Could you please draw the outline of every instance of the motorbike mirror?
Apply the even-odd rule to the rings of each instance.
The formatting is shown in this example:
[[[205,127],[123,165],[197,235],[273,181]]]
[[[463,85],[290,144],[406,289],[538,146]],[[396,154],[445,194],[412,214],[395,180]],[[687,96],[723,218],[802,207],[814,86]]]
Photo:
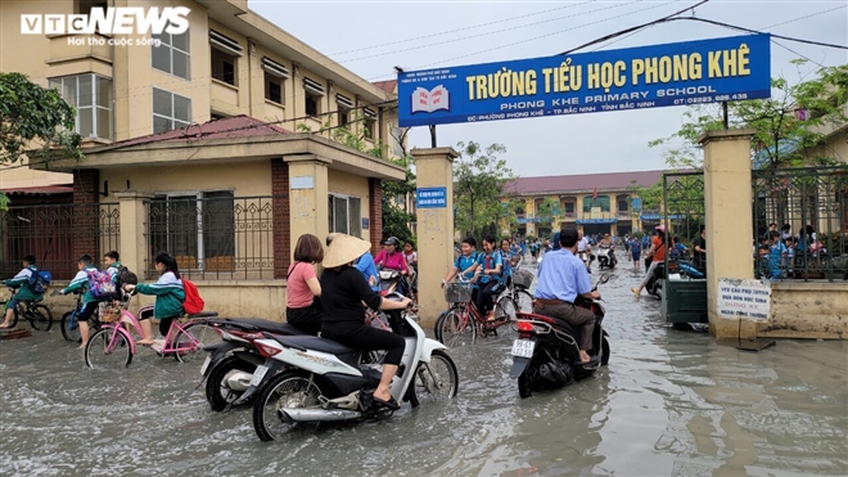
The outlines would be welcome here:
[[[599,281],[602,284],[606,284],[609,280],[610,277],[608,273],[605,273],[600,276]]]

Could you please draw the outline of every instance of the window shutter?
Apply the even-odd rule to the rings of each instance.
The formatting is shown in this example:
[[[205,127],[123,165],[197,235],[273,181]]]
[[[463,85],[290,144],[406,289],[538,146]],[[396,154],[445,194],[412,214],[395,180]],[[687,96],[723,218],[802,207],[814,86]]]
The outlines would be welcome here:
[[[217,48],[228,53],[239,57],[243,56],[243,47],[236,41],[220,33],[210,29],[209,32],[210,43]]]
[[[262,66],[263,70],[273,75],[281,78],[286,79],[290,78],[290,72],[288,68],[281,64],[267,57],[262,57]]]
[[[319,83],[307,77],[303,77],[303,85],[307,92],[317,95],[321,96],[325,95],[325,90],[323,86]]]

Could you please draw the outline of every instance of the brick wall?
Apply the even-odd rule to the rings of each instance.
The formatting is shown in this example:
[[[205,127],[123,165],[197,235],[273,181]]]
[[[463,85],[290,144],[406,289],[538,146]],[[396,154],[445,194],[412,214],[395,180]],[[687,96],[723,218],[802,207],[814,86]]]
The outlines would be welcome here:
[[[369,178],[369,201],[370,233],[372,248],[372,254],[377,254],[381,250],[380,243],[383,237],[382,210],[382,186],[381,179]]]
[[[101,256],[98,237],[99,225],[97,217],[98,210],[92,207],[74,207],[73,219],[72,248],[74,261],[83,254],[89,254],[97,262]],[[87,205],[99,203],[99,170],[93,170],[85,169],[74,171],[73,196],[74,205],[88,204]]]
[[[272,159],[271,163],[272,181],[273,211],[274,278],[279,279],[286,278],[288,266],[290,265],[291,249],[290,237],[291,231],[291,225],[289,201],[289,166],[281,159]]]

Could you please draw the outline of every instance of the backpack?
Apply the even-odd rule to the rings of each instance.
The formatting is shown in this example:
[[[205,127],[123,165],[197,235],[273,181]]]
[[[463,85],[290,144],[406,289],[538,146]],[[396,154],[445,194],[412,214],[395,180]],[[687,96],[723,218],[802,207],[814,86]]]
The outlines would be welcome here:
[[[44,293],[50,284],[52,280],[52,275],[49,271],[45,271],[35,270],[31,275],[28,282],[30,290],[34,292],[39,294]]]
[[[116,288],[115,284],[108,273],[97,269],[94,269],[87,272],[89,291],[94,298],[105,298],[113,296],[116,292]]]
[[[197,288],[194,284],[186,279],[182,278],[185,295],[185,300],[183,304],[184,310],[187,314],[194,314],[201,313],[205,305],[205,301],[201,298]]]

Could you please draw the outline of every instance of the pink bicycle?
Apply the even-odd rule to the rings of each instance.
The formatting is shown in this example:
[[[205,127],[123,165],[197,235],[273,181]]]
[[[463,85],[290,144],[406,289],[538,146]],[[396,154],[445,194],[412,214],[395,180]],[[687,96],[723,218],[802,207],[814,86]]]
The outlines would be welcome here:
[[[101,310],[100,318],[101,328],[91,336],[85,348],[84,356],[86,365],[93,369],[106,369],[122,365],[126,368],[130,364],[137,348],[132,331],[140,339],[144,336],[138,319],[127,309],[134,293],[122,306]],[[205,318],[217,317],[217,312],[204,312],[199,314],[189,315],[173,321],[164,340],[155,341],[151,348],[161,357],[171,355],[180,362],[188,362],[203,354],[195,352],[206,346],[221,341],[220,335],[215,328],[207,324]],[[153,307],[147,306],[139,310],[140,315]]]

